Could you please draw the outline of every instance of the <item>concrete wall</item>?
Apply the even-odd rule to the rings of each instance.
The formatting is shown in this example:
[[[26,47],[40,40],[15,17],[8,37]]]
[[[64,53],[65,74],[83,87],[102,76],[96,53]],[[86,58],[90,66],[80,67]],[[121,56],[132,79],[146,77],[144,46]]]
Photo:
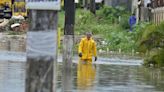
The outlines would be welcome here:
[[[22,36],[6,35],[1,35],[0,40],[0,51],[11,51],[16,52],[14,51],[19,52],[25,52],[26,50],[26,36],[22,35]]]

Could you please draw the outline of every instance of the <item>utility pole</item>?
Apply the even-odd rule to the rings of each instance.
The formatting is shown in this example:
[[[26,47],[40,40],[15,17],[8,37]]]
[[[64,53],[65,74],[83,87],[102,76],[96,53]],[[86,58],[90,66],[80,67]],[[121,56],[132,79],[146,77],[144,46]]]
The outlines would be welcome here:
[[[30,20],[29,26],[29,30],[27,34],[27,50],[26,48],[27,54],[26,73],[26,81],[25,92],[56,92],[56,74],[57,52],[57,9],[58,11],[60,6],[60,2],[61,1],[57,0],[53,2],[44,2],[44,1],[37,3],[39,2],[35,1],[31,2],[31,0],[27,0],[27,4],[26,7],[31,10],[29,10],[29,22]],[[55,6],[54,8],[54,4],[56,4]]]
[[[88,0],[83,0],[83,5],[85,10],[89,9],[88,8]]]
[[[91,14],[92,12],[95,16],[96,12],[96,5],[95,0],[90,0],[90,8]]]
[[[73,41],[74,35],[74,31],[75,15],[75,5],[74,0],[65,0],[65,5],[64,3],[65,7],[65,22],[64,33],[63,48],[63,59],[64,65],[67,65],[64,67],[70,68],[72,64],[72,58],[73,54],[72,49],[73,49],[73,45],[74,39]]]
[[[72,68],[72,64],[73,50],[74,36],[74,32],[75,16],[75,1],[73,0],[64,0],[65,10],[65,22],[64,33],[63,48],[63,63],[62,78],[62,92],[69,92],[71,88],[71,84],[67,84],[67,83],[71,83]]]

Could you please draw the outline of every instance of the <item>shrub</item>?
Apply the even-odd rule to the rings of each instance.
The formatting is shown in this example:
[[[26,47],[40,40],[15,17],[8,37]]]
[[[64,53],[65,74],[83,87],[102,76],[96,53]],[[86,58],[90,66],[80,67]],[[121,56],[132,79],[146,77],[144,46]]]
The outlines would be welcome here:
[[[164,64],[164,57],[163,59],[164,51],[164,31],[163,33],[164,27],[164,23],[162,23],[159,25],[151,24],[146,27],[143,31],[144,31],[139,40],[139,43],[140,51],[146,53],[147,55],[147,57],[145,59],[145,65],[148,65],[153,64],[155,66],[163,66]]]

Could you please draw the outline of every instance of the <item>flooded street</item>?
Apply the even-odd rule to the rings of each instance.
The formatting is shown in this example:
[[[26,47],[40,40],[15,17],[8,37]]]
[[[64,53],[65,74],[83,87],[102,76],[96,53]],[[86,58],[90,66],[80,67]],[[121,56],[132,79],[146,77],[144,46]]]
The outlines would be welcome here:
[[[164,30],[164,0],[0,0],[0,92],[164,92]]]
[[[98,62],[95,64],[79,64],[75,63],[73,64],[73,68],[69,71],[65,72],[62,72],[62,63],[60,62],[58,63],[57,86],[57,92],[62,92],[63,89],[64,91],[65,92],[164,92],[164,87],[163,89],[164,81],[164,71],[157,69],[145,68],[137,63],[138,61],[134,60],[124,61],[118,61],[118,59],[114,59],[100,58]],[[23,54],[18,53],[14,55],[10,53],[7,54],[3,56],[4,60],[0,60],[0,92],[25,92],[25,61],[25,55]],[[14,57],[11,57],[12,60],[8,60],[11,59],[6,55],[12,56]],[[62,74],[66,75],[68,76],[62,76]],[[19,58],[21,57],[19,56],[24,57],[24,58]],[[74,60],[74,63],[76,61],[78,60]],[[1,55],[2,57],[2,52]],[[7,56],[6,58],[4,57]],[[127,64],[130,63],[129,65]]]
[[[0,61],[0,92],[24,92],[25,82],[25,62],[20,62],[4,61]]]
[[[164,0],[0,0],[0,92],[164,92],[164,24]]]
[[[72,87],[67,89],[72,89],[69,91],[64,91],[67,92],[164,92],[164,89],[162,85],[164,85],[164,72],[160,70],[157,70],[147,69],[141,66],[131,66],[113,65],[78,65],[78,68],[76,64],[73,69],[73,73],[72,77],[66,76],[64,76],[69,78],[66,78],[73,81],[68,83],[73,83],[71,84],[66,84],[67,82],[65,82],[65,86],[66,85],[71,85]],[[58,85],[61,84],[62,84],[60,78],[62,76],[59,76],[58,79]],[[60,86],[62,85],[58,86],[58,92],[61,92],[62,86]]]

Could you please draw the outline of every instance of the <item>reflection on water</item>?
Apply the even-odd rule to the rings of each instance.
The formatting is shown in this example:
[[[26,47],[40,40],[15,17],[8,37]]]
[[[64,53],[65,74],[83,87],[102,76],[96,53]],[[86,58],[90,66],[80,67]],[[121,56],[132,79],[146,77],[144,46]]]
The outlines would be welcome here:
[[[72,68],[73,72],[72,77],[68,77],[70,73],[71,72],[66,72],[66,74],[62,76],[62,74],[59,78],[58,76],[58,85],[58,91],[56,92],[164,92],[164,87],[163,89],[164,81],[164,72],[161,70],[152,69],[155,71],[151,71],[151,69],[148,69],[141,66],[133,66],[109,65],[95,65],[97,66],[90,64],[77,64]],[[69,86],[69,91],[67,90],[61,91],[60,89],[64,88],[62,87],[64,86]],[[67,78],[67,82],[63,81],[60,79],[61,76],[66,78]],[[60,83],[66,84],[64,85],[60,85]],[[68,75],[67,77],[66,75],[67,73]]]
[[[73,68],[71,69],[62,70],[63,68],[62,64],[58,62],[58,69],[57,88],[57,92],[164,92],[164,86],[163,88],[164,82],[164,71],[157,69],[145,68],[141,66],[132,66],[126,65],[128,66],[114,65],[107,65],[103,64],[98,65],[88,64],[73,64]],[[21,61],[17,62],[11,61],[0,61],[0,92],[26,92],[24,91],[25,85],[25,62],[21,62]]]
[[[24,92],[25,80],[25,63],[17,62],[4,61],[0,61],[0,92]]]
[[[149,85],[153,84],[156,88],[157,89],[162,91],[163,92],[164,92],[164,86],[163,88],[164,82],[164,71],[160,69],[147,68],[141,69],[143,70],[140,69],[138,70],[142,72],[138,72],[139,74],[144,76],[145,77],[139,80],[142,81]]]
[[[72,79],[73,81],[72,76],[72,69],[70,68],[65,69],[63,66],[62,73],[62,88],[60,92],[62,91],[63,92],[73,92],[71,91],[72,89]]]
[[[95,80],[96,72],[94,65],[93,65],[90,63],[85,63],[79,62],[77,70],[77,88],[80,90],[84,90],[82,91],[87,90],[89,90],[87,89],[91,90],[90,87],[91,89],[93,85]]]

